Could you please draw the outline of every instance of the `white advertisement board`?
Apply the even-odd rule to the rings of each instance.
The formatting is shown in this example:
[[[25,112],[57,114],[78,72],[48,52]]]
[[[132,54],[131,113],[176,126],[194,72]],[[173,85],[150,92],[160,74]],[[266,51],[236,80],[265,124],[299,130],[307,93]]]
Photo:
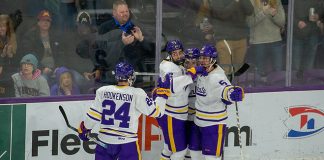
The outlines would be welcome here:
[[[292,92],[279,92],[257,93],[247,94],[245,101],[238,104],[240,116],[241,126],[249,126],[252,132],[251,137],[251,145],[245,147],[245,133],[242,134],[243,152],[245,159],[258,160],[294,160],[305,159],[320,160],[324,159],[324,135],[323,131],[324,123],[324,91],[296,91]],[[239,147],[234,147],[231,145],[225,149],[225,155],[226,159],[239,159],[240,153]],[[228,108],[231,115],[228,121],[230,126],[236,124],[235,106],[232,105]]]
[[[83,144],[81,140],[78,138],[77,133],[67,127],[58,106],[62,105],[66,113],[71,125],[77,128],[82,118],[85,114],[89,106],[91,101],[75,101],[71,102],[60,102],[38,103],[27,104],[26,109],[26,146],[26,159],[31,160],[55,160],[70,159],[87,160],[94,159],[93,154],[87,154],[87,152],[93,152],[95,145],[89,145]]]
[[[292,92],[278,92],[256,93],[246,94],[245,101],[238,104],[244,158],[248,160],[285,160],[306,159],[319,160],[324,159],[324,133],[322,132],[324,127],[324,91],[296,91]],[[76,133],[67,127],[58,107],[61,104],[65,110],[70,122],[73,126],[77,127],[81,119],[90,105],[91,101],[73,101],[69,102],[60,102],[34,103],[26,104],[26,126],[25,157],[29,160],[53,160],[72,159],[85,160],[94,159],[93,150],[96,145],[80,142]],[[161,132],[158,127],[156,121],[152,118],[143,118],[140,123],[139,132],[140,143],[144,160],[158,160],[163,142]],[[228,121],[228,137],[226,137],[226,145],[224,153],[226,160],[235,160],[240,159],[240,150],[238,138],[235,104],[228,107],[229,118]]]

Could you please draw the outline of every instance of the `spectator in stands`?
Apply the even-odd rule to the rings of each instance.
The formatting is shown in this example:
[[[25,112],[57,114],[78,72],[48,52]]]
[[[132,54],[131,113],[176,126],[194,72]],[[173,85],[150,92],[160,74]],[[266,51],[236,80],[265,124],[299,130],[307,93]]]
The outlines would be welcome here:
[[[64,67],[60,67],[55,70],[56,84],[55,83],[52,87],[51,85],[51,90],[50,92],[51,96],[71,95],[76,95],[80,94],[80,90],[74,79],[73,74],[68,68]]]
[[[102,51],[95,52],[99,47],[103,49],[105,49],[105,47],[100,47],[99,43],[109,43],[106,41],[102,40],[96,40],[98,36],[99,36],[97,32],[93,27],[92,20],[89,13],[85,11],[82,11],[78,13],[77,20],[77,28],[78,38],[76,39],[80,39],[80,40],[76,46],[76,53],[82,58],[86,59],[90,59],[93,65],[93,70],[91,71],[85,70],[87,71],[83,71],[84,78],[89,81],[96,80],[96,82],[103,83],[113,83],[113,81],[110,81],[105,78],[107,77],[113,77],[111,73],[110,74],[110,76],[105,76],[110,72],[105,73],[101,73],[101,69],[105,68],[101,66],[106,66],[106,61],[101,59],[106,56],[103,54],[107,53]],[[120,58],[117,56],[115,57],[109,57],[112,58]]]
[[[146,69],[143,65],[143,60],[145,56],[150,56],[154,53],[155,49],[154,47],[154,43],[148,41],[144,36],[139,26],[137,26],[131,21],[129,8],[126,2],[122,0],[116,0],[113,4],[113,17],[110,21],[105,22],[98,27],[98,34],[104,34],[108,32],[112,32],[111,33],[110,39],[114,40],[117,38],[118,41],[122,40],[123,43],[119,45],[120,47],[116,49],[116,53],[120,53],[121,57],[123,57],[130,63],[134,66],[136,71],[146,71]]]
[[[320,0],[299,0],[294,2],[294,10],[293,37],[293,48],[292,69],[297,72],[297,78],[302,79],[303,72],[310,69],[314,68],[314,64],[318,45],[320,36],[320,27],[318,26],[319,14],[323,12],[323,7]]]
[[[114,77],[111,72],[116,64],[120,61],[127,61],[133,65],[137,71],[146,71],[143,65],[143,60],[146,56],[154,53],[154,43],[149,42],[145,39],[141,30],[139,27],[133,25],[129,18],[130,17],[129,12],[128,6],[125,1],[120,0],[116,0],[113,5],[113,19],[106,22],[99,26],[98,31],[99,35],[96,33],[92,33],[93,36],[88,36],[88,38],[82,40],[78,46],[77,52],[84,57],[87,57],[91,59],[94,65],[94,69],[92,73],[86,75],[92,77],[96,77],[96,81],[100,84],[111,84],[115,83]]]
[[[177,38],[182,39],[185,46],[190,47],[201,46],[207,43],[215,44],[213,33],[213,27],[212,23],[213,19],[211,17],[210,10],[210,0],[163,0],[163,12],[167,16],[163,16],[163,34],[167,35],[172,34],[172,36],[179,37]]]
[[[29,53],[22,58],[20,62],[20,72],[18,73],[13,74],[12,77],[14,83],[15,95],[17,97],[26,97],[45,96],[49,96],[50,94],[49,87],[47,81],[41,74],[41,70],[38,69],[38,61],[34,54]]]
[[[22,41],[22,45],[23,53],[27,52],[31,52],[36,53],[36,57],[40,60],[40,68],[42,71],[43,77],[44,75],[47,80],[49,80],[54,70],[56,65],[60,66],[59,62],[62,62],[58,60],[64,58],[63,52],[61,50],[62,48],[60,43],[56,37],[58,34],[53,32],[50,28],[51,28],[51,21],[52,21],[50,13],[46,10],[42,10],[39,14],[37,18],[38,20],[37,27],[30,30],[25,34]]]
[[[222,65],[228,65],[232,63],[235,65],[235,69],[237,70],[243,65],[247,48],[248,26],[246,20],[247,16],[251,16],[253,14],[254,10],[250,0],[214,0],[210,1],[211,15],[212,16],[216,42],[216,47],[219,54],[219,64]],[[233,58],[233,62],[231,62],[231,57],[229,51],[224,42],[226,39],[231,49]],[[231,73],[231,67],[223,66],[224,69],[227,75]]]
[[[179,39],[183,39],[186,46],[194,47],[195,46],[201,46],[207,43],[215,43],[213,35],[213,29],[212,20],[210,12],[210,5],[209,0],[191,0],[187,1],[181,0],[173,1],[175,0],[164,0],[163,3],[163,12],[177,12],[182,13],[178,17],[174,18],[169,17],[163,19],[164,25],[168,25],[162,28],[169,29],[164,32],[171,32],[168,30],[171,30],[178,33],[177,37],[182,37]]]
[[[16,51],[17,47],[16,36],[12,22],[9,16],[7,15],[1,14],[0,17],[0,97],[8,97],[12,95],[13,91],[11,88],[13,88],[12,85],[11,75],[17,71],[14,71],[15,65]]]
[[[250,27],[250,52],[254,58],[254,63],[257,68],[258,74],[261,76],[262,80],[266,81],[266,65],[267,60],[271,59],[270,63],[272,64],[272,71],[279,71],[283,70],[283,53],[281,31],[285,25],[285,15],[283,7],[280,0],[250,0],[254,7],[254,14],[248,17],[248,23]]]
[[[93,58],[93,56],[90,56],[90,52],[91,44],[93,44],[96,36],[98,36],[96,31],[92,24],[91,18],[88,12],[84,11],[82,11],[78,13],[77,20],[77,33],[75,38],[73,39],[77,39],[80,41],[76,41],[76,45],[74,46],[74,50],[77,54],[79,59],[80,58],[87,59],[91,59],[91,65],[94,60],[90,58]],[[91,79],[92,75],[93,74],[87,71],[91,69],[90,68],[82,68],[81,70],[78,70],[83,73],[85,78],[89,80]],[[91,67],[92,70],[93,67]]]
[[[17,10],[14,12],[9,14],[9,16],[12,22],[12,25],[14,29],[15,32],[16,30],[20,24],[21,24],[23,20],[22,18],[22,14],[21,10],[17,9],[19,10]],[[8,15],[6,14],[8,13],[4,13],[0,12],[0,14]],[[10,2],[12,3],[11,0]],[[2,2],[1,4],[3,4]]]
[[[109,7],[104,6],[100,6],[103,4],[99,2],[103,2],[102,1],[106,2],[106,0],[74,0],[75,2],[76,7],[78,12],[85,11],[91,11],[91,16],[93,24],[97,25],[97,19],[101,16],[98,12],[98,9],[105,9]],[[102,7],[104,8],[99,8]],[[109,0],[108,2],[110,2]]]
[[[11,19],[10,18],[8,15],[0,15],[0,77],[4,71],[5,69],[6,71],[6,67],[10,67],[10,64],[11,66],[13,62],[12,60],[16,53],[17,47],[16,37]]]
[[[214,35],[213,26],[211,22],[212,20],[210,13],[210,8],[209,10],[210,3],[209,5],[209,0],[192,0],[191,9],[192,7],[195,12],[196,10],[196,19],[195,17],[194,22],[195,26],[199,29],[200,36],[202,40],[203,41],[201,45],[203,44],[210,43],[215,43],[214,40],[213,33]],[[188,19],[193,18],[190,16],[188,16]]]
[[[113,4],[113,19],[107,21],[102,24],[98,27],[98,33],[100,34],[104,34],[111,31],[115,29],[120,29],[125,32],[128,28],[126,27],[130,27],[130,26],[132,23],[130,19],[131,14],[127,4],[124,0],[115,0]],[[133,28],[129,28],[130,29],[132,29]]]

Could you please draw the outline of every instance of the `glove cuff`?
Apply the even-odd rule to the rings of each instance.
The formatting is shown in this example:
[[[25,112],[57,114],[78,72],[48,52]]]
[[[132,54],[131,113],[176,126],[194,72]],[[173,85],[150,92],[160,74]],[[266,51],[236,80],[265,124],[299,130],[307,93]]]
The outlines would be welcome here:
[[[186,74],[190,75],[193,80],[196,79],[197,75],[197,71],[196,71],[195,67],[193,67],[188,69],[187,68],[187,73]]]
[[[170,89],[162,88],[157,88],[156,91],[157,96],[162,97],[166,99],[168,99],[168,98],[171,94],[171,93]]]
[[[238,86],[226,86],[223,91],[222,96],[223,99],[227,101],[233,102],[238,101],[242,101],[244,98],[244,91],[242,87]]]
[[[221,99],[224,104],[227,105],[231,105],[232,103],[232,102],[222,99]]]
[[[83,120],[80,124],[79,129],[78,127],[79,138],[84,141],[89,141],[88,135],[91,131],[91,130],[86,128],[84,124],[84,122]]]
[[[191,73],[192,74],[197,74],[197,72],[195,68],[196,67],[192,67],[188,69],[187,68],[187,72]]]

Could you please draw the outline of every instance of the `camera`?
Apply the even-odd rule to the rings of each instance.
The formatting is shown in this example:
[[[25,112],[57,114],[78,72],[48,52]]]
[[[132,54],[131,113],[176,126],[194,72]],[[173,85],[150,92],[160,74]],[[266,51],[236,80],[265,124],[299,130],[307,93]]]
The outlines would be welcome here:
[[[125,32],[125,36],[127,36],[132,34],[132,30],[134,29],[135,25],[130,21],[129,21],[123,26],[122,30]]]

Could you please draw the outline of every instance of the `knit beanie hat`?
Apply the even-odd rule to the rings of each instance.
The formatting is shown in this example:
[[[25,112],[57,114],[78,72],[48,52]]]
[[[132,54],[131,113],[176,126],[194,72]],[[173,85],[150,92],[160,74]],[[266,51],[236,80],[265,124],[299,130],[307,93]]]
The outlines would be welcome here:
[[[33,71],[37,69],[38,67],[38,61],[36,57],[32,54],[28,54],[26,55],[21,59],[20,64],[25,64],[25,63],[29,64],[33,64]]]
[[[78,13],[77,19],[77,23],[80,25],[86,25],[90,26],[91,24],[91,18],[88,12],[84,11],[82,11]]]

